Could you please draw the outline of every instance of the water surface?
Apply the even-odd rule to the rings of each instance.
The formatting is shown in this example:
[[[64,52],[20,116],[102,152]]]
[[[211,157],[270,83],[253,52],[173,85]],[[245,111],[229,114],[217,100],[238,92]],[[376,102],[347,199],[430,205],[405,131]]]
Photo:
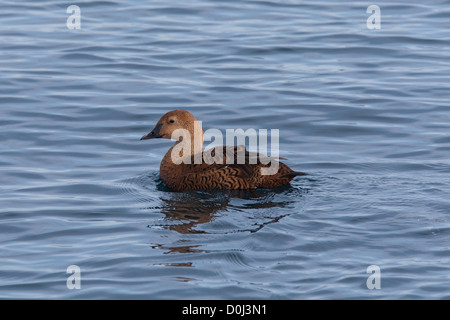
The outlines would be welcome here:
[[[368,3],[331,1],[155,1],[140,3],[127,0],[77,1],[81,9],[81,30],[66,29],[67,5],[58,1],[2,1],[0,20],[0,248],[0,298],[101,299],[449,299],[450,275],[450,178],[450,56],[449,1],[377,1],[382,13],[381,30],[366,29]],[[294,170],[309,172],[309,176],[295,179],[291,185],[270,190],[236,191],[170,192],[159,179],[159,162],[171,143],[166,140],[138,141],[166,111],[182,108],[191,111],[203,124],[204,128],[280,129],[280,154]],[[368,290],[366,268],[372,264],[381,268],[381,290]],[[69,290],[66,286],[68,265],[81,267],[81,290]]]

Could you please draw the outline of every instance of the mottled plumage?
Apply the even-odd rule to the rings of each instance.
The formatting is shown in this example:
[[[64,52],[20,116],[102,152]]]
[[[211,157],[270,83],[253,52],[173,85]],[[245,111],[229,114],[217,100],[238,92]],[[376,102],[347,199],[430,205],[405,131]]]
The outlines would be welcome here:
[[[201,157],[193,150],[201,150],[203,143],[203,135],[201,131],[196,141],[192,140],[191,154],[186,156],[191,158],[190,164],[183,163],[175,164],[172,160],[172,149],[181,141],[176,141],[163,158],[160,167],[160,176],[162,181],[171,189],[175,191],[219,189],[249,189],[274,187],[289,183],[294,177],[305,173],[292,171],[286,164],[278,162],[278,171],[271,175],[261,175],[261,168],[269,168],[271,164],[263,160],[278,161],[264,156],[248,152],[244,146],[227,146],[217,147],[201,153]],[[176,110],[167,113],[159,120],[154,130],[140,139],[165,138],[170,139],[175,129],[187,129],[194,140],[194,124],[195,118],[189,112],[182,110]],[[199,149],[194,148],[195,143],[199,144]],[[202,163],[196,164],[199,160],[200,158]]]

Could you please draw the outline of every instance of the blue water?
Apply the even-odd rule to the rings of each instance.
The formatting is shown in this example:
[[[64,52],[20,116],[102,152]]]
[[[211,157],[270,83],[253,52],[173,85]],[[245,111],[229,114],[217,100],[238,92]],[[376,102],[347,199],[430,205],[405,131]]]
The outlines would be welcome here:
[[[244,1],[150,1],[76,1],[81,10],[81,30],[69,30],[66,25],[68,4],[60,1],[0,1],[0,298],[91,299],[450,299],[450,0],[361,2],[276,0]],[[140,137],[150,131],[161,115],[172,109],[187,109],[203,122],[204,129],[280,129],[280,154],[294,170],[309,172],[309,176],[296,178],[291,185],[275,189],[234,192],[169,192],[159,179],[159,162],[172,143],[166,140],[139,141]],[[373,3],[381,7],[381,30],[368,30],[366,8]],[[81,268],[81,289],[68,290],[66,268],[72,264]],[[366,284],[368,265],[379,265],[381,289],[369,290]]]

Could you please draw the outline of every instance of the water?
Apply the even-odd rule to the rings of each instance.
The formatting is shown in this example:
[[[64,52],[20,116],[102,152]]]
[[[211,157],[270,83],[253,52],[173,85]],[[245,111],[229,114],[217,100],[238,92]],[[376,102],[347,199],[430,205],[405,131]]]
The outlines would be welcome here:
[[[450,299],[450,178],[450,56],[449,1],[377,1],[381,9],[381,30],[369,30],[366,26],[368,2],[327,1],[146,1],[77,1],[81,9],[81,30],[69,30],[66,26],[68,4],[57,1],[1,1],[0,30],[0,248],[0,298],[241,299]],[[166,111],[180,108],[190,110],[207,128],[280,129],[280,155],[289,159],[286,163],[295,170],[309,172],[309,176],[295,179],[291,185],[271,190],[232,192],[169,192],[159,180],[159,162],[171,143],[166,140],[138,141]],[[81,290],[69,290],[66,285],[68,265],[78,265],[81,270]],[[368,290],[366,283],[370,264],[381,267],[381,289]]]

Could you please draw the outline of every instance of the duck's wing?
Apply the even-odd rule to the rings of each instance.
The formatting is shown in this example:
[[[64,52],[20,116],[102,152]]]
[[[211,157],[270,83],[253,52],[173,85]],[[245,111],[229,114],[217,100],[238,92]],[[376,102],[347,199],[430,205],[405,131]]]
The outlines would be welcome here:
[[[193,174],[205,174],[209,173],[218,174],[225,174],[233,176],[237,176],[243,179],[249,179],[260,172],[259,168],[263,166],[269,166],[271,161],[276,161],[281,158],[270,157],[254,152],[250,152],[242,145],[238,146],[221,146],[215,147],[202,153],[202,164],[195,164],[195,156],[192,156],[191,161],[192,164],[185,165],[186,173]]]
[[[231,147],[227,146],[219,146],[202,153],[202,160],[200,164],[195,164],[194,160],[200,161],[193,156],[191,159],[192,164],[183,164],[180,180],[177,186],[180,190],[224,189],[252,189],[260,187],[272,187],[287,183],[296,175],[300,175],[302,173],[295,173],[287,166],[280,162],[275,167],[277,171],[271,175],[262,175],[261,168],[268,168],[272,166],[271,161],[277,160],[276,158],[264,157],[257,153],[251,153],[246,150],[244,146]]]

